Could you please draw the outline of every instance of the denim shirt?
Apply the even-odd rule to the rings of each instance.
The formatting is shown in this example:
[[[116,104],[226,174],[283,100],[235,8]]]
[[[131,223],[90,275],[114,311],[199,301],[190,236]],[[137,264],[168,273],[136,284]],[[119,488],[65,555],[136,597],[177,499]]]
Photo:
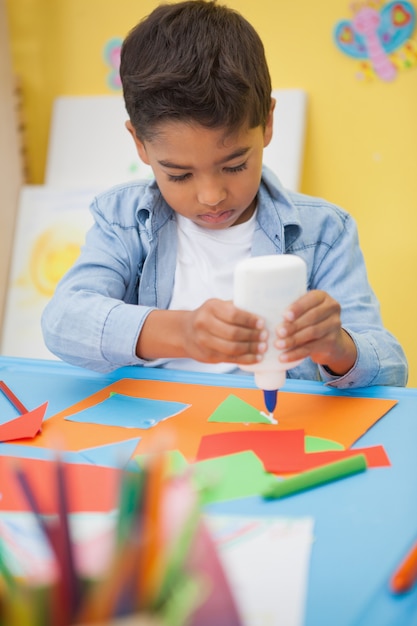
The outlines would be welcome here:
[[[45,342],[50,351],[67,362],[102,372],[107,372],[123,366],[146,364],[135,353],[138,338],[147,315],[156,308],[167,309],[172,295],[176,263],[176,214],[165,202],[155,181],[138,181],[117,186],[97,196],[90,207],[95,221],[87,235],[85,244],[77,261],[60,282],[42,317],[42,326]],[[368,282],[363,256],[359,246],[356,224],[349,214],[324,200],[284,190],[275,175],[264,166],[258,197],[258,208],[252,250],[252,256],[287,253],[298,255],[307,262],[308,288],[327,291],[342,306],[342,325],[352,338],[357,348],[357,360],[351,370],[343,376],[333,376],[324,368],[307,359],[287,373],[287,377],[323,381],[331,386],[341,388],[375,385],[404,386],[407,380],[407,363],[402,348],[394,337],[383,327],[378,302]]]

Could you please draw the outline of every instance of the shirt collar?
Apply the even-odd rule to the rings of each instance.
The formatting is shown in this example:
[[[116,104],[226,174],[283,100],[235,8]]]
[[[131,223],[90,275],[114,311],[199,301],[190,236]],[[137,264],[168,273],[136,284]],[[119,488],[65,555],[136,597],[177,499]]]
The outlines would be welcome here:
[[[285,189],[277,177],[268,167],[264,166],[263,170],[261,183],[258,196],[259,205],[258,220],[261,227],[267,233],[278,238],[281,242],[282,252],[286,252],[289,248],[300,235],[302,230],[302,226],[298,209],[291,197],[293,193]]]

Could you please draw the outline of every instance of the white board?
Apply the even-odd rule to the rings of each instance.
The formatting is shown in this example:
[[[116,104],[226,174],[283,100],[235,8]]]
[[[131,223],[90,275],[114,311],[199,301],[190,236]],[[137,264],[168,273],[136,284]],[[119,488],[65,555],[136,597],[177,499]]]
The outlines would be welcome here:
[[[102,96],[69,96],[57,98],[54,103],[50,131],[45,180],[46,185],[82,187],[94,185],[111,185],[140,178],[152,176],[151,169],[140,160],[136,152],[133,140],[125,127],[125,123],[128,118],[121,95],[104,95]],[[274,113],[274,134],[271,142],[264,152],[264,162],[277,174],[284,186],[292,190],[298,190],[301,175],[304,143],[306,106],[306,93],[300,89],[279,89],[272,92],[277,101]]]
[[[304,152],[307,98],[306,92],[300,89],[281,89],[272,91],[272,96],[277,100],[274,112],[274,128],[272,141],[264,150],[264,163],[275,173],[286,188],[298,192],[301,178]]]
[[[98,185],[110,186],[123,182],[151,176],[151,169],[140,160],[136,152],[133,139],[125,127],[125,123],[128,118],[122,96],[74,96],[58,97],[54,102],[50,128],[45,175],[45,184],[49,186],[59,186],[83,188]]]

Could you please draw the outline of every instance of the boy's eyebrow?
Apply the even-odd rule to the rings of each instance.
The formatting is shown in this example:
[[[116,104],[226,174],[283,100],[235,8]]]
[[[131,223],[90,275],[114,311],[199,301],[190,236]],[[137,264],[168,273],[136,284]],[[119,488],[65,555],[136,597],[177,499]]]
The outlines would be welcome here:
[[[217,163],[220,164],[226,163],[235,159],[246,155],[249,151],[251,147],[243,147],[236,150],[231,154],[226,156],[226,157]],[[164,160],[158,160],[158,164],[164,167],[172,169],[187,170],[193,169],[192,165],[180,165],[170,161]]]

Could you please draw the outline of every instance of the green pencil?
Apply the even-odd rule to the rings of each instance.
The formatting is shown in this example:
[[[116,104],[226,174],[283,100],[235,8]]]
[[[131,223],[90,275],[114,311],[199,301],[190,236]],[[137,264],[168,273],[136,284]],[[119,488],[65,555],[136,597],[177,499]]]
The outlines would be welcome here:
[[[316,468],[296,475],[281,481],[275,480],[268,485],[263,492],[262,496],[267,499],[274,499],[286,497],[305,490],[364,471],[367,467],[366,458],[364,454],[357,454],[357,455]]]

